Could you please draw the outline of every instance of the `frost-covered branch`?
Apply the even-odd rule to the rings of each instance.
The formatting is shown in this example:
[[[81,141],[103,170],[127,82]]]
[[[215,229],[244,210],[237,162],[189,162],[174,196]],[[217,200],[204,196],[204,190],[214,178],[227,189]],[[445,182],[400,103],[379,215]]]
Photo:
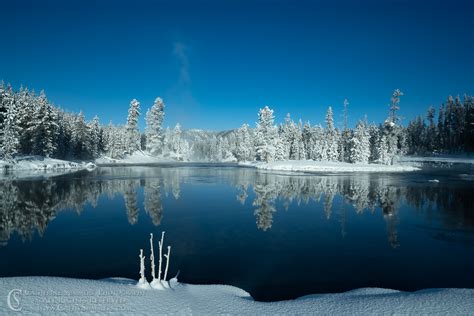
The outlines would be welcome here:
[[[143,249],[140,249],[140,255],[139,253],[140,263],[140,278],[138,282],[137,286],[141,288],[149,288],[149,285],[146,279],[145,274],[145,257],[143,254]]]
[[[164,255],[167,260],[166,265],[164,276],[163,280],[166,281],[169,265],[170,257],[170,252],[171,246],[169,246],[167,248],[168,250],[167,254]]]
[[[153,238],[153,233],[150,233],[150,243],[151,253],[150,257],[151,265],[151,274],[153,282],[156,278],[155,267],[154,255]]]
[[[159,265],[158,280],[161,281],[162,269],[162,251],[164,236],[165,232],[163,231],[161,236],[161,240],[159,242]]]

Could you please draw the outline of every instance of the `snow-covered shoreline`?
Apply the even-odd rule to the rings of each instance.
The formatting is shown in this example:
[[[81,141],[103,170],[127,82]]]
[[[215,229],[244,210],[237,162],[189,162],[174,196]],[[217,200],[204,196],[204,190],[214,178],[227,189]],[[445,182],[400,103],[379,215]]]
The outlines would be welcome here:
[[[419,170],[421,169],[413,165],[405,164],[384,165],[382,164],[357,164],[338,162],[307,161],[306,161],[278,161],[269,163],[259,162],[253,162],[239,163],[239,165],[253,167],[262,170],[278,171],[301,172],[326,172],[335,173],[342,172],[340,173],[355,172],[410,172]]]
[[[70,171],[89,170],[93,169],[97,166],[90,162],[77,162],[43,157],[37,156],[22,156],[24,157],[19,157],[14,160],[10,162],[0,160],[0,167],[4,172],[8,172],[12,171],[16,172],[21,171]]]
[[[116,159],[105,156],[103,156],[95,160],[95,163],[99,166],[142,166],[146,165],[175,164],[184,164],[182,165],[191,164],[213,164],[217,165],[237,163],[235,159],[222,160],[217,162],[211,161],[179,160],[168,157],[158,156],[154,156],[146,152],[142,151],[138,151],[130,155],[129,155],[122,159]]]
[[[406,172],[410,172],[420,170],[419,164],[425,162],[456,163],[469,163],[474,164],[474,159],[469,156],[455,157],[428,157],[406,156],[400,158],[398,162],[393,165],[352,163],[303,160],[299,160],[278,161],[266,163],[262,162],[242,162],[236,163],[236,166],[252,167],[261,170],[285,172],[326,172],[330,173],[377,172],[387,173]],[[236,161],[208,162],[180,161],[166,157],[156,157],[142,151],[138,151],[122,159],[114,159],[109,157],[103,156],[95,160],[95,164],[88,162],[76,162],[36,156],[29,156],[21,157],[12,162],[0,161],[0,169],[16,173],[29,171],[34,172],[41,171],[50,173],[55,172],[60,174],[84,170],[89,170],[99,166],[135,166],[157,164],[187,164],[191,163],[222,164],[234,163]]]
[[[95,163],[100,166],[120,165],[140,165],[147,164],[170,163],[175,163],[179,161],[168,158],[160,157],[156,157],[142,151],[138,151],[122,159],[116,159],[105,156],[95,159]]]
[[[337,162],[309,161],[310,160],[300,161],[296,160],[282,161],[278,161],[266,163],[262,162],[238,162],[232,161],[210,162],[179,161],[174,159],[153,156],[145,152],[139,151],[123,159],[113,159],[105,156],[98,159],[94,162],[99,166],[134,166],[156,164],[169,164],[204,163],[220,165],[223,163],[236,163],[236,166],[247,167],[252,167],[261,170],[293,172],[383,172],[408,172],[421,170],[412,164],[393,164],[395,165],[349,163]]]
[[[135,280],[117,278],[102,280],[92,280],[52,277],[10,277],[0,279],[0,314],[8,314],[20,309],[22,313],[45,313],[49,314],[68,313],[119,313],[128,315],[147,314],[240,314],[266,315],[283,314],[348,314],[352,315],[395,314],[470,314],[474,309],[474,289],[427,289],[414,292],[406,292],[377,288],[363,288],[342,293],[309,295],[292,300],[273,302],[257,302],[245,291],[232,286],[222,285],[195,285],[179,283],[172,279],[172,290],[163,291],[150,289],[146,290],[137,288]]]
[[[456,156],[405,156],[400,158],[400,162],[419,162],[417,163],[426,162],[430,162],[453,163],[457,163],[474,164],[474,156],[470,155],[458,155]]]

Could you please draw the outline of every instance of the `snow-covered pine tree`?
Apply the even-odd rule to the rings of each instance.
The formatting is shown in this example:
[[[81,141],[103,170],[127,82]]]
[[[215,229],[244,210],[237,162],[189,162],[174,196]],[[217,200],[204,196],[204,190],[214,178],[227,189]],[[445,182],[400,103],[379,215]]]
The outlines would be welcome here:
[[[446,102],[445,109],[444,121],[445,143],[445,150],[447,151],[451,151],[454,147],[454,131],[455,127],[453,126],[454,118],[453,120],[454,104],[454,98],[450,95],[447,100]]]
[[[426,116],[428,121],[428,125],[427,130],[425,144],[426,142],[426,147],[427,151],[431,153],[435,151],[436,149],[436,141],[437,135],[436,131],[435,118],[435,110],[433,106],[430,106],[427,112]]]
[[[324,129],[320,126],[322,125],[316,125],[318,126],[314,126],[311,130],[311,145],[309,153],[309,158],[317,161],[326,160],[327,154],[326,156],[325,145],[325,140]]]
[[[343,106],[343,125],[344,125],[341,133],[341,137],[339,141],[339,161],[348,162],[350,161],[351,149],[350,147],[351,143],[352,133],[348,126],[348,107],[349,103],[347,99],[344,99]]]
[[[364,121],[359,121],[351,139],[351,144],[350,149],[351,147],[350,161],[353,163],[368,163],[370,155],[370,135],[365,123]]]
[[[19,123],[16,106],[12,98],[7,105],[7,111],[4,119],[3,126],[3,131],[1,147],[1,152],[5,160],[10,161],[14,158],[18,151],[19,145],[19,134],[20,130]]]
[[[341,156],[341,155],[339,151],[340,147],[339,146],[341,137],[341,133],[339,129],[337,128],[335,128],[336,132],[336,161],[341,161],[339,160]]]
[[[437,139],[438,147],[441,151],[445,150],[446,146],[446,141],[445,124],[444,126],[445,121],[444,119],[445,109],[444,104],[441,104],[439,108],[437,126]]]
[[[474,151],[474,97],[469,95],[465,95],[463,105],[465,109],[465,113],[466,117],[465,122],[465,131],[464,138],[465,150],[468,151]]]
[[[126,151],[129,155],[140,149],[140,135],[138,127],[138,122],[140,114],[140,103],[135,98],[130,102],[130,106],[128,112],[127,123],[126,127],[128,136],[126,141]]]
[[[34,108],[33,103],[34,96],[30,94],[27,88],[21,87],[19,92],[15,100],[18,112],[18,117],[20,129],[20,147],[19,152],[22,154],[27,155],[31,154],[32,150],[32,135],[29,129],[28,131],[29,123],[34,119]]]
[[[276,144],[275,140],[278,135],[276,127],[274,125],[274,121],[273,110],[266,106],[258,112],[258,116],[259,118],[257,124],[255,133],[256,155],[257,160],[261,161],[268,162],[274,161],[275,157],[276,149]]]
[[[289,159],[292,160],[299,160],[300,158],[300,151],[303,140],[302,139],[302,132],[298,125],[297,125],[292,121],[291,120],[290,127],[290,155]]]
[[[290,159],[291,145],[293,140],[292,137],[293,137],[292,128],[293,122],[289,113],[288,112],[285,118],[285,122],[281,125],[280,126],[280,131],[279,133],[281,141],[281,148],[283,149],[281,153],[278,155],[283,157],[282,161],[283,160],[287,160]]]
[[[408,135],[406,129],[402,126],[401,125],[397,128],[399,128],[398,145],[398,154],[399,156],[403,156],[407,154],[408,150],[409,150],[408,143],[407,138],[408,140]]]
[[[387,153],[389,157],[385,158],[385,163],[389,161],[388,165],[389,164],[393,163],[393,159],[400,153],[399,146],[401,134],[401,127],[397,124],[400,120],[398,114],[400,98],[403,94],[398,88],[393,92],[392,96],[389,111],[389,117],[385,120],[384,124],[384,128],[383,132],[387,143]]]
[[[66,159],[71,158],[73,153],[72,140],[72,132],[74,124],[74,115],[70,113],[67,113],[63,111],[59,111],[57,114],[58,127],[57,140],[56,139],[57,144],[57,148],[55,153],[55,157],[62,159]]]
[[[3,141],[4,137],[3,134],[5,130],[5,125],[7,113],[9,108],[10,104],[14,102],[14,96],[11,85],[9,84],[5,88],[4,82],[0,80],[0,147],[4,146],[3,145]]]
[[[416,118],[410,121],[406,129],[408,134],[408,139],[407,139],[410,149],[410,154],[415,154],[420,155],[425,153],[426,149],[426,140],[427,134],[426,126],[422,117],[418,115]]]
[[[284,143],[279,133],[278,134],[275,141],[275,161],[281,161],[286,160],[286,149],[284,145]]]
[[[115,136],[115,140],[116,156],[120,158],[123,158],[127,153],[127,136],[129,135],[128,130],[126,126],[117,126]]]
[[[101,148],[101,129],[99,119],[97,114],[89,124],[90,136],[90,153],[92,158],[98,158],[100,154]]]
[[[5,106],[3,103],[3,99],[4,101],[6,91],[4,81],[2,80],[0,80],[0,133],[3,132],[3,123],[5,119],[6,113],[7,111]],[[0,134],[0,138],[1,140],[1,136]]]
[[[87,159],[91,158],[91,134],[90,127],[85,120],[84,115],[82,111],[75,117],[74,126],[73,124],[72,134],[73,154],[75,158],[82,159]]]
[[[395,123],[393,124],[398,124],[401,118],[398,116],[398,112],[400,109],[399,105],[400,99],[400,97],[404,95],[399,89],[395,89],[392,95],[389,112],[389,121]]]
[[[111,152],[111,151],[113,147],[113,143],[112,145],[113,140],[112,136],[113,128],[112,121],[109,121],[109,124],[103,128],[103,146],[104,154],[107,156],[112,157]]]
[[[303,139],[303,124],[301,120],[299,120],[298,129],[297,139],[298,145],[298,160],[306,160],[306,150],[305,145]]]
[[[146,127],[145,131],[146,137],[146,149],[153,155],[157,155],[163,152],[163,140],[164,136],[162,124],[163,124],[164,116],[165,115],[164,110],[165,105],[162,99],[158,97],[155,101],[152,107],[147,111],[146,118]]]
[[[178,122],[173,130],[171,144],[173,154],[174,152],[174,156],[177,160],[181,160],[183,159],[182,154],[183,146],[182,133],[181,126]]]
[[[338,161],[339,156],[338,151],[338,133],[334,126],[333,114],[332,107],[329,107],[326,114],[326,122],[325,141],[325,145],[326,159],[329,161]]]
[[[377,145],[377,162],[379,163],[388,165],[392,163],[392,156],[389,154],[388,149],[388,144],[387,140],[386,135],[382,133],[379,138]]]
[[[253,142],[250,134],[250,130],[248,124],[243,124],[237,131],[237,141],[236,156],[239,161],[251,161],[254,159],[254,155]]]
[[[235,161],[235,158],[231,151],[230,145],[227,137],[221,137],[219,138],[220,156],[220,160],[223,161]]]
[[[452,150],[455,152],[460,152],[464,151],[464,145],[462,142],[464,134],[465,122],[465,110],[462,104],[461,99],[458,94],[455,99],[454,104],[452,116],[453,140],[453,146]]]
[[[302,132],[302,138],[304,149],[305,155],[304,159],[311,159],[310,154],[312,146],[313,148],[312,134],[312,130],[311,126],[309,122],[305,122]]]
[[[164,132],[163,145],[163,155],[166,156],[170,156],[173,150],[172,147],[172,132],[170,128],[168,127],[167,126]]]
[[[112,158],[123,158],[125,154],[126,150],[126,144],[127,130],[122,126],[113,126],[111,122],[108,129],[109,136],[108,137],[108,146],[107,144],[108,151],[108,155]]]
[[[48,101],[43,90],[40,94],[35,100],[35,106],[33,115],[33,119],[28,126],[28,131],[30,131],[32,135],[32,150],[34,154],[46,157],[50,157],[56,150],[56,144],[54,141],[56,138],[56,134],[58,131],[58,126],[56,117],[51,105]]]
[[[368,128],[369,132],[369,140],[370,154],[369,161],[374,162],[378,161],[378,149],[377,151],[380,134],[380,129],[376,124],[372,123]]]

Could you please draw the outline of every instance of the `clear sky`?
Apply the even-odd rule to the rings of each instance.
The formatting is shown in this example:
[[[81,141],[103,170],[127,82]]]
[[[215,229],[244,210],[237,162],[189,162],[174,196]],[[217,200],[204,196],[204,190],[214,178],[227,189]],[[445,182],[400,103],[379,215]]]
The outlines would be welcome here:
[[[44,89],[52,102],[72,111],[83,110],[89,119],[98,114],[102,122],[125,123],[129,101],[136,97],[141,103],[143,115],[156,96],[162,96],[166,105],[165,125],[173,126],[179,120],[184,128],[227,129],[239,127],[244,121],[254,126],[259,108],[268,105],[274,109],[278,121],[282,121],[288,111],[294,119],[308,120],[312,123],[322,123],[328,105],[333,106],[338,121],[342,121],[341,111],[344,98],[349,98],[350,124],[367,114],[370,121],[382,121],[386,116],[391,92],[398,87],[406,94],[401,101],[401,113],[407,120],[425,111],[430,104],[437,106],[450,94],[474,93],[474,1],[414,1],[168,1],[22,1],[0,0],[0,78],[18,88],[22,84],[37,91]]]

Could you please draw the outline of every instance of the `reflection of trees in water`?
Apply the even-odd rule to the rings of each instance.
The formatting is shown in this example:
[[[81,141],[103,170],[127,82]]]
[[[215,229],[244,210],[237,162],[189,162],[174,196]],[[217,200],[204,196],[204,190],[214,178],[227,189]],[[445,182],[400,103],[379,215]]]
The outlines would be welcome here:
[[[144,206],[145,212],[149,215],[152,220],[152,223],[156,226],[160,225],[163,215],[163,208],[161,200],[160,189],[160,183],[159,179],[146,179],[144,187]]]
[[[442,218],[443,225],[450,229],[459,229],[467,227],[474,228],[474,199],[472,195],[474,191],[472,186],[464,186],[462,183],[455,186],[444,187],[442,183],[435,186],[423,187],[421,190],[419,186],[413,186],[407,187],[404,195],[409,204],[414,206],[418,209],[426,212],[428,217],[432,217],[434,212],[438,209],[445,211]]]
[[[21,236],[23,240],[30,240],[36,230],[41,237],[50,221],[54,219],[58,210],[63,209],[74,209],[78,212],[80,212],[84,203],[88,201],[94,206],[100,193],[96,191],[92,183],[89,187],[83,179],[78,179],[74,182],[66,181],[59,179],[45,179],[47,180],[27,181],[8,181],[0,182],[0,240],[2,244],[6,244],[14,230]]]
[[[248,186],[247,184],[240,184],[236,186],[239,192],[237,195],[237,200],[243,205],[244,205],[248,197],[248,192],[247,194]]]
[[[177,201],[180,197],[181,192],[180,191],[180,181],[186,172],[182,172],[187,170],[189,169],[180,169],[178,168],[175,172],[171,169],[164,169],[162,173],[160,174],[163,180],[163,185],[165,189],[166,195],[167,197],[170,191]]]
[[[277,197],[277,191],[275,183],[268,182],[268,178],[265,178],[264,183],[255,184],[253,188],[255,193],[255,198],[252,205],[256,207],[255,213],[257,226],[261,230],[265,231],[270,228],[271,228],[273,219],[273,214],[276,210],[274,202]]]
[[[154,225],[159,225],[162,218],[163,208],[161,204],[160,189],[160,180],[154,177],[146,178],[142,181],[134,175],[122,175],[108,172],[104,178],[103,170],[99,169],[97,173],[92,175],[56,177],[43,180],[28,180],[4,181],[0,182],[0,245],[6,245],[11,236],[15,231],[24,240],[31,240],[36,231],[41,237],[47,226],[56,216],[60,210],[73,209],[79,214],[87,203],[96,208],[99,196],[104,195],[112,198],[118,195],[123,196],[129,223],[133,224],[137,223],[139,210],[137,199],[137,188],[144,185],[144,210],[150,217]],[[179,191],[179,182],[170,182],[169,190],[174,194]]]
[[[171,194],[178,200],[181,194],[180,187],[181,183],[196,183],[221,181],[237,187],[237,200],[244,205],[249,197],[249,188],[253,189],[255,195],[252,202],[258,228],[264,231],[271,229],[276,206],[279,201],[285,210],[293,203],[299,204],[312,202],[321,203],[326,218],[336,217],[340,224],[342,237],[346,235],[346,215],[348,210],[346,206],[351,205],[358,215],[366,211],[374,212],[379,207],[386,223],[388,239],[392,247],[398,247],[398,236],[397,232],[398,216],[397,211],[402,198],[429,218],[437,212],[442,211],[442,224],[449,228],[474,227],[473,199],[471,197],[471,188],[464,186],[452,186],[412,184],[408,186],[400,186],[393,179],[369,174],[350,176],[286,176],[261,172],[245,168],[100,168],[91,174],[87,173],[39,180],[10,180],[0,182],[0,244],[6,244],[13,232],[17,232],[23,240],[31,239],[35,232],[42,235],[50,221],[54,219],[58,211],[64,209],[73,209],[80,214],[86,202],[95,207],[100,195],[111,197],[123,196],[129,222],[134,225],[138,220],[139,207],[137,199],[137,191],[140,186],[144,188],[144,209],[155,225],[160,225],[163,217],[163,208],[161,194]],[[334,209],[335,199],[340,207]],[[343,202],[339,203],[338,195],[343,198]]]
[[[138,216],[139,210],[137,203],[137,192],[136,190],[139,185],[139,181],[127,181],[125,186],[125,190],[123,191],[123,195],[125,203],[126,210],[127,212],[128,222],[132,225],[136,224],[138,220]]]
[[[341,203],[340,208],[339,216],[339,220],[341,232],[341,236],[343,239],[347,235],[346,224],[346,220],[347,214],[346,205],[343,203]]]
[[[453,201],[462,201],[460,210],[467,214],[468,207],[472,207],[468,194],[462,193],[456,189],[450,190],[447,194],[439,192],[439,188],[431,186],[405,187],[399,186],[388,178],[368,174],[353,176],[284,176],[267,173],[255,173],[252,178],[255,197],[253,204],[256,208],[255,213],[258,228],[265,231],[271,228],[273,215],[276,211],[275,203],[280,200],[286,210],[291,203],[307,203],[311,200],[322,204],[323,210],[327,219],[331,218],[333,210],[334,199],[337,194],[342,197],[344,201],[340,204],[339,219],[342,237],[346,236],[346,209],[345,205],[350,204],[359,215],[368,210],[373,213],[378,206],[386,223],[388,241],[393,248],[399,247],[397,228],[398,220],[397,211],[401,200],[404,196],[411,205],[422,208],[427,204],[431,208],[435,205],[446,207],[445,210],[456,209]],[[245,186],[240,183],[235,184],[239,190],[237,197],[240,201],[241,196],[247,195]]]

